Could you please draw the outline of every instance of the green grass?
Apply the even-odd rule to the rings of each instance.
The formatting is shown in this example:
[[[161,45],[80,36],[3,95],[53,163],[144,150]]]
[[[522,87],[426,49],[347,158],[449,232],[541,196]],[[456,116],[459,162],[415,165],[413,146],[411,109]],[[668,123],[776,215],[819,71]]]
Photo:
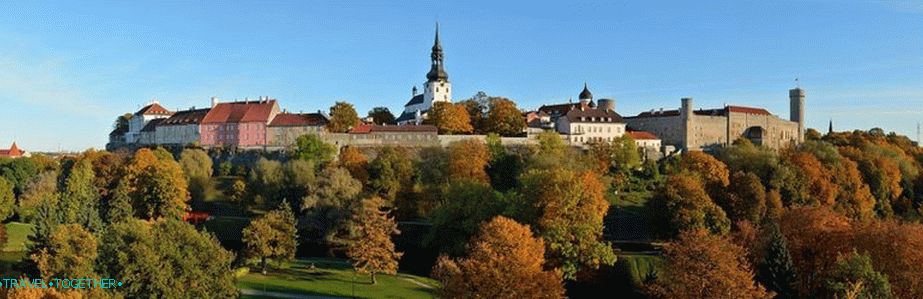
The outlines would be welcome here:
[[[293,293],[322,296],[352,297],[363,298],[435,298],[435,288],[427,288],[411,281],[430,286],[437,286],[438,282],[428,278],[404,274],[392,275],[377,275],[377,285],[371,285],[369,275],[357,275],[346,261],[335,259],[304,259],[289,263],[282,269],[271,269],[267,275],[260,274],[258,267],[251,267],[251,272],[237,280],[237,288],[287,293]],[[310,270],[311,262],[315,265],[316,270]],[[249,298],[262,298],[260,297],[245,297]]]
[[[14,222],[5,224],[8,238],[7,242],[0,251],[7,252],[19,252],[26,251],[29,243],[28,237],[33,233],[33,225],[29,224]]]
[[[628,276],[634,285],[640,286],[649,275],[659,275],[662,270],[664,263],[663,257],[656,255],[629,255],[618,255],[616,266],[619,270],[619,271]]]
[[[609,193],[607,194],[607,198],[613,206],[619,207],[627,211],[640,214],[643,210],[644,206],[653,195],[652,191],[637,191],[633,192],[623,192],[619,194]]]

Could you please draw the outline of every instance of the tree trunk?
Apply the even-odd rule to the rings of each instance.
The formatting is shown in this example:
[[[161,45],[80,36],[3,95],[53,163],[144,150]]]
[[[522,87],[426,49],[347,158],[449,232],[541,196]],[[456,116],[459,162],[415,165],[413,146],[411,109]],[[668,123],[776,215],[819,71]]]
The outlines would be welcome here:
[[[267,274],[267,259],[264,257],[262,257],[261,260],[261,264],[262,274],[265,275]]]
[[[373,283],[373,285],[377,284],[376,275],[373,271],[371,274],[372,285]]]

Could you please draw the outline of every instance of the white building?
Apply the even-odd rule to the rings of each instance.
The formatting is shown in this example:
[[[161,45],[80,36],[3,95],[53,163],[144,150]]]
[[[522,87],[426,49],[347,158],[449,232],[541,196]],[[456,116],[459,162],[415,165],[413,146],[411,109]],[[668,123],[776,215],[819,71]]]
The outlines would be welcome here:
[[[427,75],[427,80],[424,84],[424,89],[422,94],[418,94],[417,88],[413,86],[411,99],[405,105],[404,112],[395,120],[399,125],[410,124],[420,124],[427,116],[426,114],[435,102],[452,102],[452,89],[451,84],[448,80],[448,76],[444,68],[444,54],[440,43],[438,27],[437,25],[434,44],[432,48],[431,59],[431,68]]]
[[[573,145],[582,145],[589,142],[596,141],[610,142],[626,133],[626,125],[621,116],[613,110],[614,102],[596,106],[592,101],[592,95],[585,84],[585,86],[579,97],[581,101],[577,104],[569,105],[542,106],[542,110],[548,107],[566,107],[567,111],[558,111],[558,115],[554,122],[556,131],[561,134],[566,135],[566,139]],[[554,117],[554,113],[548,113]]]
[[[146,127],[150,121],[157,119],[164,119],[170,117],[173,113],[160,105],[158,101],[154,100],[134,114],[129,121],[129,128],[125,135],[125,142],[129,144],[136,143],[140,140],[142,131]]]

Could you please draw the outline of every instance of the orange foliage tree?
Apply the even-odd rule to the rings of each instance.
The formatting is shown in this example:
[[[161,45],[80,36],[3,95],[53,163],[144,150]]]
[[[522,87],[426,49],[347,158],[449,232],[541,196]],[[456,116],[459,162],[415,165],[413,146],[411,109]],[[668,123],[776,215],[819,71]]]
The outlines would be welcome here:
[[[454,180],[465,179],[485,183],[489,183],[489,178],[486,172],[486,168],[490,160],[490,154],[485,143],[481,141],[473,139],[467,139],[451,143],[448,147],[449,158],[448,161],[448,170],[449,178]]]
[[[404,253],[397,252],[391,239],[391,235],[400,233],[394,220],[387,212],[380,210],[384,202],[380,197],[376,196],[362,201],[359,211],[353,217],[353,228],[354,234],[351,241],[347,247],[347,254],[359,274],[370,274],[372,284],[377,283],[376,275],[380,273],[393,274],[397,273],[398,261]]]
[[[123,175],[120,180],[116,191],[114,207],[110,207],[110,214],[115,212],[122,216],[129,216],[134,215],[143,219],[154,219],[163,218],[180,219],[186,211],[189,198],[188,185],[186,178],[179,164],[170,157],[160,159],[150,150],[141,148],[125,166]]]
[[[528,226],[520,224],[503,216],[499,216],[481,225],[479,234],[471,240],[467,257],[457,260],[452,260],[445,256],[441,256],[432,274],[444,284],[440,295],[444,298],[564,298],[564,290],[560,271],[556,270],[547,271],[543,269],[545,246],[541,239],[534,237]]]
[[[505,98],[494,98],[488,104],[489,108],[486,120],[486,132],[493,133],[503,136],[513,136],[521,134],[526,125],[522,112],[518,109],[513,101]]]
[[[811,207],[802,206],[794,207],[783,215],[780,221],[780,228],[787,241],[788,248],[797,272],[797,288],[801,296],[808,297],[812,296],[822,287],[828,273],[835,267],[837,256],[848,252],[851,248],[851,226],[849,218],[837,213],[826,207]]]
[[[727,237],[713,235],[702,229],[695,229],[681,233],[675,242],[664,247],[664,254],[667,264],[662,275],[648,288],[653,297],[662,298],[771,298],[771,294],[767,293],[763,287],[754,281],[754,274],[745,257],[746,253],[744,249],[732,243]]]
[[[344,147],[340,152],[338,159],[338,163],[350,173],[353,178],[365,184],[368,182],[369,175],[368,172],[368,159],[358,148],[352,147]]]
[[[668,178],[656,194],[648,203],[647,209],[654,223],[654,228],[661,237],[670,238],[685,230],[696,229],[705,229],[716,234],[723,234],[728,232],[730,227],[730,221],[723,210],[714,203],[706,191],[700,178],[686,172],[682,172]]]
[[[460,134],[471,133],[473,130],[468,113],[465,107],[461,105],[454,104],[447,102],[439,102],[434,103],[428,114],[429,121],[436,126],[441,134]]]
[[[897,298],[923,298],[923,225],[916,223],[900,223],[894,220],[886,220],[884,221],[869,221],[858,224],[855,230],[856,237],[854,239],[855,245],[859,252],[864,252],[871,256],[875,270],[887,275],[893,291]]]

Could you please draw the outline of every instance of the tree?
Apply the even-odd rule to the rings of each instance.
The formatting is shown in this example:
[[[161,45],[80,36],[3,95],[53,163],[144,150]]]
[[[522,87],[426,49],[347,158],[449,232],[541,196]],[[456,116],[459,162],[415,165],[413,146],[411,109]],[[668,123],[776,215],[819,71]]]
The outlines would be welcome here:
[[[6,245],[8,241],[8,236],[5,225],[0,225],[0,248],[5,248]]]
[[[304,238],[313,243],[326,245],[332,250],[341,249],[348,243],[349,231],[349,220],[357,206],[356,201],[362,190],[362,184],[351,176],[346,169],[334,167],[329,167],[324,169],[315,186],[302,201],[301,208],[304,213],[301,221]]]
[[[797,287],[800,297],[815,297],[819,296],[818,292],[824,284],[826,274],[830,273],[836,264],[835,257],[851,250],[851,225],[848,218],[833,211],[828,207],[794,207],[783,214],[779,224],[782,233],[785,237],[794,266],[797,271]]]
[[[246,246],[246,252],[247,256],[259,258],[260,262],[261,272],[265,275],[267,272],[267,260],[271,259],[277,262],[289,261],[294,259],[295,252],[297,247],[297,233],[294,215],[288,203],[284,201],[278,208],[263,215],[250,223],[242,232],[242,240]]]
[[[504,212],[509,205],[503,199],[503,195],[496,192],[487,184],[470,181],[458,181],[450,184],[442,197],[442,202],[436,207],[431,216],[432,227],[424,240],[424,244],[430,247],[436,248],[442,253],[446,253],[452,256],[460,256],[465,250],[465,246],[471,237],[477,233],[482,223]]]
[[[252,194],[274,201],[279,201],[285,178],[283,168],[281,162],[260,157],[254,165],[249,175],[247,184],[251,189]],[[265,203],[254,202],[253,204],[260,205]]]
[[[17,209],[17,213],[22,221],[27,222],[31,222],[40,204],[44,202],[51,202],[50,199],[54,198],[55,203],[57,200],[57,196],[58,174],[53,171],[46,171],[35,177],[27,186],[24,192],[20,197]]]
[[[337,150],[336,147],[321,140],[319,136],[315,134],[306,134],[299,136],[296,140],[295,145],[294,156],[301,160],[312,161],[318,166],[323,165],[332,160],[335,155]]]
[[[234,257],[232,253],[222,248],[219,242],[210,234],[196,230],[195,226],[176,220],[167,219],[151,222],[130,219],[110,225],[103,235],[100,248],[99,263],[104,272],[104,277],[118,277],[124,285],[114,290],[127,298],[226,298],[238,296],[238,291],[234,285],[233,271],[229,270]]]
[[[758,265],[759,270],[758,275],[759,281],[763,283],[767,289],[776,293],[776,298],[782,299],[789,298],[798,298],[798,294],[796,288],[796,273],[787,243],[778,226],[772,223],[769,227],[769,240],[764,252],[762,261]]]
[[[378,125],[395,124],[395,117],[390,110],[386,107],[375,107],[368,112],[368,117],[372,118],[373,122]]]
[[[871,258],[867,255],[861,255],[854,251],[851,254],[838,256],[836,265],[826,282],[824,293],[830,298],[882,299],[887,299],[894,298],[887,276],[875,271],[873,267]]]
[[[58,211],[62,219],[62,223],[68,224],[73,223],[81,224],[92,231],[97,232],[102,229],[102,221],[99,214],[98,205],[100,199],[98,191],[94,185],[95,175],[93,171],[92,165],[88,159],[84,158],[79,160],[72,166],[66,179],[65,180],[61,196],[58,202]]]
[[[534,237],[528,226],[520,224],[510,219],[498,216],[480,226],[480,232],[470,243],[467,257],[454,261],[445,256],[441,256],[433,272],[434,276],[442,282],[443,286],[440,292],[442,298],[564,298],[564,290],[560,270],[543,270],[545,247],[541,238]]]
[[[243,179],[235,179],[234,180],[229,189],[225,193],[232,202],[239,203],[243,200],[246,195],[247,186]]]
[[[123,132],[127,132],[129,129],[129,123],[131,119],[134,116],[130,113],[126,113],[124,114],[119,116],[114,122],[113,127],[115,131]]]
[[[767,197],[765,189],[761,183],[759,177],[751,173],[735,172],[730,181],[730,184],[726,192],[719,197],[715,199],[717,204],[722,207],[731,221],[736,222],[742,220],[746,220],[752,223],[761,223],[767,209],[766,198]]]
[[[13,185],[13,190],[15,195],[20,195],[25,187],[40,171],[38,164],[34,158],[26,157],[2,161],[0,159],[0,177],[4,178]]]
[[[170,156],[163,159],[158,159],[153,152],[147,149],[139,149],[125,168],[124,175],[120,180],[117,188],[115,197],[109,208],[112,215],[112,206],[123,207],[130,207],[130,214],[143,219],[152,219],[165,218],[180,219],[185,213],[189,196],[186,179],[180,166]]]
[[[670,238],[685,230],[704,229],[714,234],[724,234],[729,231],[730,221],[723,210],[715,204],[706,192],[701,180],[694,175],[683,172],[669,177],[659,189],[652,199],[648,201],[646,209],[651,216],[654,226],[659,236]]]
[[[518,136],[522,134],[526,124],[522,112],[518,109],[513,101],[505,98],[492,98],[488,104],[489,108],[485,124],[486,128],[486,132],[498,134],[502,136]]]
[[[368,159],[358,148],[346,146],[342,148],[339,155],[338,162],[340,166],[348,170],[351,175],[357,180],[364,184],[368,182],[369,177],[368,168]]]
[[[486,138],[487,146],[490,153],[490,161],[487,167],[487,173],[490,178],[491,185],[499,191],[504,192],[519,186],[518,178],[522,172],[524,165],[522,156],[516,153],[508,152],[502,143],[499,135],[493,134],[488,134]]]
[[[358,115],[353,105],[346,102],[337,101],[330,109],[330,120],[327,126],[327,131],[334,133],[346,133],[359,123]]]
[[[412,184],[413,165],[408,156],[407,150],[403,148],[388,147],[384,147],[379,150],[378,156],[369,164],[369,186],[371,190],[377,193],[388,201],[392,201],[396,199],[398,193],[403,189],[409,188]]]
[[[486,112],[490,97],[484,91],[480,91],[468,99],[458,102],[458,105],[463,106],[469,115],[470,123],[475,133],[482,134],[485,130]]]
[[[94,268],[98,254],[96,237],[79,224],[68,224],[58,226],[52,234],[47,247],[41,249],[30,257],[37,267],[43,278],[47,280],[51,278],[80,277],[95,278],[97,275]]]
[[[813,205],[833,206],[838,191],[836,186],[831,183],[831,174],[823,167],[822,162],[813,155],[806,152],[799,152],[789,154],[784,157],[784,161],[795,167],[798,170],[796,176],[802,186],[798,192],[792,199],[794,203]]]
[[[923,298],[923,249],[923,225],[916,223],[902,223],[896,220],[884,220],[880,221],[861,221],[852,231],[855,236],[853,240],[855,248],[859,251],[871,257],[875,270],[886,275],[892,287],[892,291],[897,298]],[[818,240],[817,244],[823,244],[824,240]],[[849,251],[844,251],[837,252],[843,254]]]
[[[6,179],[0,176],[0,222],[8,218],[13,214],[15,207],[16,200],[15,195],[13,191],[13,185]]]
[[[428,113],[429,121],[437,127],[440,134],[463,134],[473,132],[473,128],[466,110],[463,106],[454,104],[447,102],[436,102]]]
[[[380,273],[387,274],[393,274],[397,272],[398,261],[403,254],[395,250],[395,246],[391,239],[391,235],[400,233],[393,218],[389,217],[388,212],[381,211],[383,200],[379,197],[372,197],[362,201],[359,211],[353,216],[354,234],[352,240],[348,245],[347,254],[358,274],[370,274],[372,284],[377,284],[376,275]]]
[[[485,143],[474,139],[466,139],[451,143],[448,147],[448,174],[450,179],[457,180],[471,180],[488,184],[489,180],[486,169],[490,159],[490,154]]]
[[[744,257],[744,249],[730,242],[727,237],[714,235],[702,229],[696,229],[682,232],[676,241],[665,246],[664,255],[667,265],[649,290],[652,296],[658,298],[771,298],[764,288],[754,281],[753,273]]]
[[[580,270],[598,269],[602,265],[612,265],[615,261],[615,256],[609,243],[602,240],[603,226],[603,219],[610,205],[603,196],[603,186],[595,172],[587,171],[579,173],[565,169],[554,169],[542,170],[534,169],[525,173],[522,178],[522,192],[527,206],[522,208],[524,212],[520,219],[533,224],[538,235],[542,237],[546,243],[550,267],[561,267],[565,278],[573,281]]]
[[[198,149],[184,149],[181,153],[179,163],[188,178],[210,178],[213,171],[213,163],[211,158],[204,150]]]
[[[723,188],[727,187],[729,183],[729,172],[727,167],[724,163],[710,155],[699,151],[690,151],[683,154],[679,166],[681,170],[687,171],[691,174],[696,174],[702,177],[704,183],[709,195],[715,197],[723,192]]]

